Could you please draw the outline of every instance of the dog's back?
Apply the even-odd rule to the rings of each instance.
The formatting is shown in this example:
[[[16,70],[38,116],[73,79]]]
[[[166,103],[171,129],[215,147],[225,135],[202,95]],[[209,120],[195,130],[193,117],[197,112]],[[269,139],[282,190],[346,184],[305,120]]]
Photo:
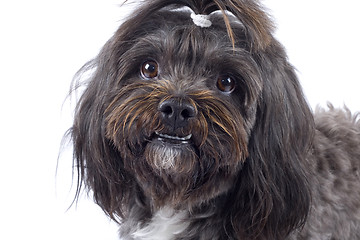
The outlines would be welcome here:
[[[328,110],[318,108],[315,112],[315,117],[316,128],[313,147],[311,152],[312,156],[309,159],[309,180],[312,191],[312,205],[308,220],[303,230],[298,230],[302,233],[296,233],[291,239],[355,239],[360,239],[360,130],[360,125],[359,114],[353,115],[347,108],[343,109],[337,109],[330,105]]]

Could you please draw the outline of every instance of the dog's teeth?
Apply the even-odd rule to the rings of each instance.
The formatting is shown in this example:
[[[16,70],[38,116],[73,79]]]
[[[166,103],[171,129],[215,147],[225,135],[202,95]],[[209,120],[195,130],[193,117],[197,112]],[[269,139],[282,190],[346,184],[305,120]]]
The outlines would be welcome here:
[[[164,134],[158,133],[156,131],[156,133],[159,137],[169,139],[181,141],[185,141],[189,140],[192,136],[192,134],[190,134],[184,137],[171,136],[171,135]]]

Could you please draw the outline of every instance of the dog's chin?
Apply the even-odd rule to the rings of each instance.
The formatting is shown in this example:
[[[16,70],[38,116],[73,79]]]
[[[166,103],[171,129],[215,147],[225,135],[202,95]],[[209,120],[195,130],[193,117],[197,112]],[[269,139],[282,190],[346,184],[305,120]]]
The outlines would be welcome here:
[[[169,134],[164,134],[155,132],[152,137],[150,141],[147,145],[145,151],[145,157],[147,162],[155,169],[168,174],[188,174],[194,170],[198,166],[195,166],[198,158],[200,157],[197,155],[198,149],[193,140],[192,134],[183,135],[181,136]]]
[[[134,170],[135,176],[144,193],[151,202],[154,207],[170,206],[176,208],[190,207],[195,206],[211,199],[227,191],[233,183],[235,177],[239,169],[239,162],[234,160],[227,163],[221,166],[219,159],[206,151],[206,146],[199,144],[199,136],[192,134],[174,135],[156,132],[147,139],[142,155],[138,160]]]
[[[145,152],[145,157],[147,162],[155,169],[161,172],[165,172],[168,174],[182,174],[191,172],[196,166],[194,166],[195,162],[198,157],[195,150],[196,148],[191,141],[184,138],[179,139],[157,136],[151,140],[151,142],[147,144]]]

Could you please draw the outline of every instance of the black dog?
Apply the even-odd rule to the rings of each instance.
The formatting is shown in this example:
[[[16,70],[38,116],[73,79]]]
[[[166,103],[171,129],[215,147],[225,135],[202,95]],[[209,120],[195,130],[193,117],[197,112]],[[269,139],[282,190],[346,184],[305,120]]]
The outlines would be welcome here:
[[[347,110],[337,110],[330,106],[328,112],[320,110],[313,116],[307,104],[292,66],[288,62],[283,48],[272,36],[272,23],[256,1],[244,0],[155,0],[146,2],[124,23],[107,43],[97,58],[87,64],[81,71],[94,70],[78,103],[71,133],[74,144],[74,156],[80,179],[78,186],[79,192],[83,183],[93,191],[95,201],[113,219],[119,222],[121,239],[264,239],[268,240],[297,239],[351,240],[360,239],[360,121]]]

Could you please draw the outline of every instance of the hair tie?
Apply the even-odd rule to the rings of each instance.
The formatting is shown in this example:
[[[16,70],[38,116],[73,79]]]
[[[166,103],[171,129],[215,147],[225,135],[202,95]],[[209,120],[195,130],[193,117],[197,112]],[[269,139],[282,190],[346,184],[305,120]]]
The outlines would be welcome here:
[[[192,21],[193,19],[194,24],[200,27],[205,28],[209,27],[213,24],[212,23],[209,19],[210,19],[209,15],[195,14],[193,11],[191,14]]]
[[[193,22],[195,25],[203,28],[207,28],[211,26],[212,26],[212,22],[210,21],[210,17],[213,15],[221,15],[226,14],[228,18],[229,17],[230,17],[232,21],[231,22],[237,23],[242,25],[242,22],[231,12],[227,10],[216,10],[207,15],[203,14],[196,14],[190,7],[186,6],[181,7],[170,8],[169,11],[176,12],[185,12],[190,13],[191,18]]]

